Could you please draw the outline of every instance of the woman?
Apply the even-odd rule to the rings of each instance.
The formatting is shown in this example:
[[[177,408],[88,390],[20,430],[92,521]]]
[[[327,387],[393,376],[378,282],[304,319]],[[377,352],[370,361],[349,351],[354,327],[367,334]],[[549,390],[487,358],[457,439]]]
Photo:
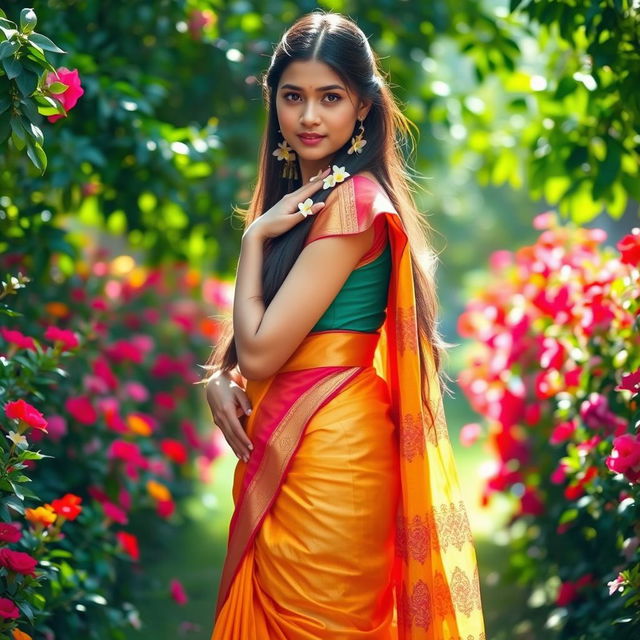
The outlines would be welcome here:
[[[436,330],[436,300],[432,274],[416,256],[428,253],[420,217],[412,201],[398,145],[410,124],[395,104],[364,34],[352,21],[338,14],[314,12],[299,19],[283,36],[275,51],[263,85],[269,115],[261,151],[258,181],[246,220],[237,272],[232,322],[208,363],[207,396],[215,420],[239,459],[234,476],[234,510],[220,586],[212,640],[331,640],[376,639],[485,640],[475,552],[442,410],[440,368],[444,344]]]

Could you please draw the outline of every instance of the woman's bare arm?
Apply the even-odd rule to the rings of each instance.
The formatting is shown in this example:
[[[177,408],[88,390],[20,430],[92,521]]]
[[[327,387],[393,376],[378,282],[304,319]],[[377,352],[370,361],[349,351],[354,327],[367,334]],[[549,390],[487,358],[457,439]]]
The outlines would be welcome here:
[[[243,238],[237,271],[233,313],[233,324],[240,371],[246,379],[264,379],[276,372],[289,358],[329,306],[361,258],[372,245],[374,229],[371,227],[361,233],[324,238],[314,241],[304,248],[270,305],[265,310],[261,279],[264,238],[248,229]]]

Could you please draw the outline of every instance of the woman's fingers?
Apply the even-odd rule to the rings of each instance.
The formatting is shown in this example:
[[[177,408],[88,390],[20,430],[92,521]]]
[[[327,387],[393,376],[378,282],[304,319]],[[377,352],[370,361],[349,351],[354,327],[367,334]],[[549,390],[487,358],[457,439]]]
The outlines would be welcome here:
[[[247,461],[251,451],[252,445],[236,414],[236,405],[232,407],[227,407],[224,409],[225,413],[226,422],[228,430],[236,443],[241,457]]]

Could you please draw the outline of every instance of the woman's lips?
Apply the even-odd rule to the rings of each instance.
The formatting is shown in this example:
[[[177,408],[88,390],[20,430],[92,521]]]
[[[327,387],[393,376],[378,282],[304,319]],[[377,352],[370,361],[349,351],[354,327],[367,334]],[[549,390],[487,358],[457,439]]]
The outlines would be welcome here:
[[[311,146],[318,144],[319,142],[323,140],[325,136],[311,136],[299,135],[300,140],[305,144]]]

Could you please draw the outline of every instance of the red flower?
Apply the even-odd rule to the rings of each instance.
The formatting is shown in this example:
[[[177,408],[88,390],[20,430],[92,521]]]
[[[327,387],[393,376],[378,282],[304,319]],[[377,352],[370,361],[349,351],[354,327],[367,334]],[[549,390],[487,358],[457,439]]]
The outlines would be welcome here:
[[[567,581],[562,583],[558,594],[556,598],[555,604],[558,606],[566,606],[576,598],[577,594],[577,589],[576,584],[570,581]]]
[[[45,332],[44,337],[48,340],[55,342],[60,342],[62,346],[62,350],[70,350],[76,348],[79,344],[77,336],[71,331],[58,328],[54,326],[49,326]]]
[[[188,457],[186,448],[183,443],[177,440],[169,438],[161,440],[160,447],[162,452],[170,459],[179,464],[183,464],[187,462]]]
[[[139,548],[137,536],[123,531],[116,532],[116,538],[123,549],[133,560],[138,561],[139,559]]]
[[[141,349],[131,341],[119,340],[106,347],[104,351],[108,358],[117,363],[119,363],[127,360],[138,364],[142,363],[144,355]]]
[[[17,525],[10,523],[0,523],[0,541],[11,543],[18,542],[21,538],[21,532]]]
[[[79,505],[82,501],[82,498],[74,494],[67,493],[63,498],[52,500],[51,505],[57,514],[64,517],[68,520],[75,520],[80,513],[82,509]]]
[[[157,502],[156,507],[156,511],[159,516],[166,519],[170,517],[174,513],[175,509],[175,504],[173,500],[169,499],[170,500],[161,500]]]
[[[47,421],[41,413],[31,405],[20,398],[19,400],[7,403],[4,408],[6,416],[11,419],[19,420],[34,428],[39,429],[46,432],[47,428]]]
[[[170,582],[170,592],[171,596],[178,604],[183,605],[187,603],[188,599],[185,591],[180,581],[176,579],[172,579]]]
[[[18,347],[35,351],[35,346],[33,338],[26,336],[17,330],[11,330],[4,327],[0,327],[0,334],[5,341],[17,345]]]
[[[55,82],[60,82],[68,86],[62,93],[52,93],[50,94],[59,100],[66,111],[68,111],[75,106],[79,98],[84,94],[84,90],[81,86],[78,69],[70,70],[65,67],[61,67],[54,72],[48,73],[45,79],[45,86],[48,87]],[[54,122],[65,116],[58,114],[48,116],[49,122]]]
[[[90,425],[95,423],[97,419],[97,413],[89,398],[85,396],[80,396],[73,398],[68,398],[65,403],[65,408],[75,420],[83,424]]]
[[[2,548],[0,551],[0,564],[9,570],[21,574],[35,576],[34,568],[37,564],[37,560],[28,554],[23,552],[16,551],[6,548]]]
[[[520,514],[522,515],[526,514],[539,515],[544,512],[544,504],[534,489],[526,486],[525,491],[520,500],[521,501]]]
[[[7,619],[14,619],[20,617],[20,613],[18,608],[13,601],[6,598],[0,598],[0,618]]]
[[[631,234],[628,234],[619,241],[616,246],[621,254],[621,263],[628,264],[634,266],[640,265],[640,228],[634,228]]]

